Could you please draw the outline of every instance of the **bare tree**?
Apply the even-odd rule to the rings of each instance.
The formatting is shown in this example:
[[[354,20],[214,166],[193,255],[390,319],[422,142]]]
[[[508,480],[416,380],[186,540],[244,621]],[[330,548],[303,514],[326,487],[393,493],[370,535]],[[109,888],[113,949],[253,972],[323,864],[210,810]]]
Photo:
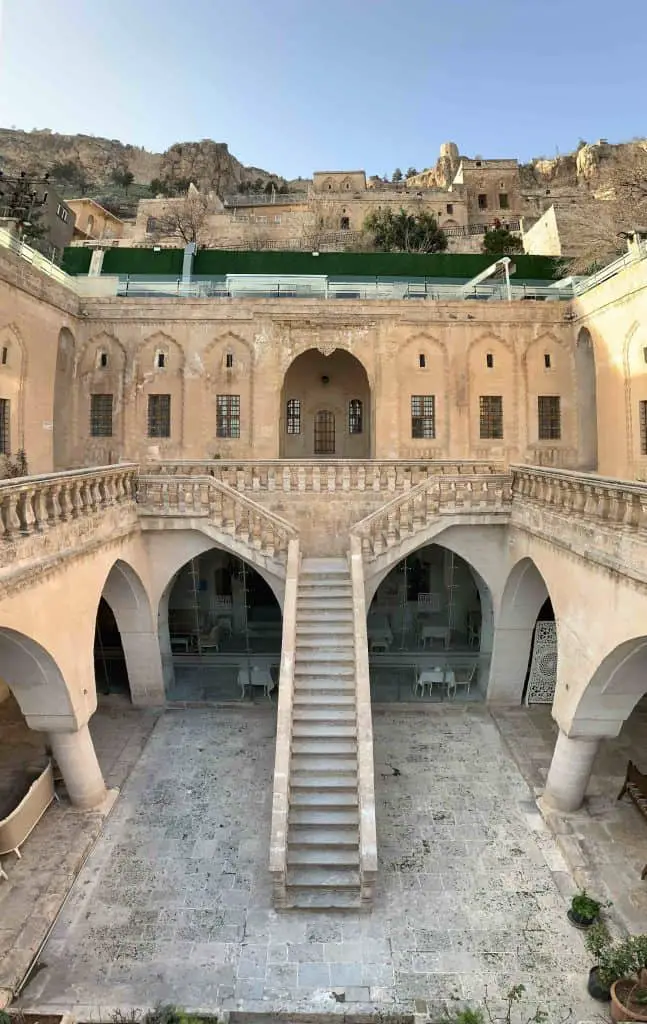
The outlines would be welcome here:
[[[192,184],[186,196],[179,198],[168,199],[164,204],[161,214],[158,220],[155,235],[156,239],[171,237],[181,238],[185,244],[192,242],[199,243],[205,240],[207,222],[209,216],[213,211],[213,202],[210,196],[200,192]]]
[[[647,226],[647,143],[637,143],[620,150],[608,167],[599,188],[573,205],[557,211],[563,252],[568,269],[572,273],[588,273],[608,263],[626,251],[626,243],[622,233]]]

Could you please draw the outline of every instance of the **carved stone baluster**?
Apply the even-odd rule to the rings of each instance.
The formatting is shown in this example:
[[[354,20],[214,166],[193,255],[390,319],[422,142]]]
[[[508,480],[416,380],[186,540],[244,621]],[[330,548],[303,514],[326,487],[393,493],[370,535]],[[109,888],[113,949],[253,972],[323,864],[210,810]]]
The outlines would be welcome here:
[[[2,516],[4,524],[4,533],[7,538],[13,538],[21,529],[21,523],[17,509],[19,498],[18,492],[12,491],[3,498],[2,505]]]
[[[291,478],[290,469],[287,465],[282,472],[282,489],[284,493],[289,493],[291,489]]]
[[[358,491],[364,491],[366,488],[366,466],[362,463],[357,469],[357,476],[356,485]]]
[[[260,516],[255,512],[252,517],[251,530],[252,537],[251,538],[253,547],[258,550],[261,550],[263,545],[263,522]]]
[[[351,489],[351,467],[347,465],[343,465],[341,472],[341,490],[348,493]]]
[[[52,509],[55,515],[56,521],[65,521],[73,517],[73,505],[71,491],[71,486],[68,482],[64,482],[59,485],[58,491],[54,491],[52,498]]]
[[[640,495],[638,499],[639,508],[637,518],[637,525],[641,530],[645,530],[647,527],[647,495],[644,496]]]
[[[321,488],[321,468],[317,465],[312,467],[311,471],[312,473],[312,491],[316,493],[320,492]]]
[[[585,485],[586,499],[583,511],[585,516],[595,517],[597,509],[597,496],[594,488],[589,484]]]
[[[28,535],[34,532],[36,528],[36,520],[33,507],[33,501],[36,490],[34,486],[23,490],[18,503],[18,513],[21,523],[21,533]]]
[[[40,486],[36,491],[34,497],[33,505],[35,520],[35,527],[38,531],[43,532],[49,528],[48,494],[51,488],[47,486]]]
[[[640,505],[635,495],[631,492],[626,492],[626,504],[624,520],[624,524],[630,527],[634,527],[638,526],[640,517]]]
[[[101,483],[102,485],[102,479],[98,477],[91,481],[90,485],[92,497],[93,508],[99,510],[103,508],[104,504]]]
[[[306,492],[307,487],[306,468],[303,466],[298,466],[297,469],[297,488],[300,493]]]
[[[83,493],[83,489],[82,482],[78,480],[72,480],[69,488],[70,508],[70,517],[77,518],[85,511],[85,499]]]
[[[329,492],[335,492],[336,488],[336,467],[329,465],[326,468],[326,490]]]

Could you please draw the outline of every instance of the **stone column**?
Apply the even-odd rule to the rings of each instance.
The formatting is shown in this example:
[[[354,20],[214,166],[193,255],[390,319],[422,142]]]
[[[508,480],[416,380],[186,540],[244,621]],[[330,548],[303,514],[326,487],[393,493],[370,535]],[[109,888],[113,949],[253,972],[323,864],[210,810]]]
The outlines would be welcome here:
[[[551,764],[543,797],[546,803],[560,811],[571,812],[578,810],[582,804],[600,741],[600,737],[576,737],[568,736],[560,729]]]
[[[78,730],[70,732],[55,732],[48,734],[53,754],[61,770],[66,787],[72,803],[79,808],[86,809],[94,807],[101,803],[106,796],[106,788],[87,724],[83,724]]]

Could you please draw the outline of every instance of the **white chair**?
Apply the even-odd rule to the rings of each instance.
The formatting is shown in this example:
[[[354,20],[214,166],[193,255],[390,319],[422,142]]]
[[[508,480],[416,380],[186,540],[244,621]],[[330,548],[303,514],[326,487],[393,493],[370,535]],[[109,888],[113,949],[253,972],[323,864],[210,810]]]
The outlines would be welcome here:
[[[454,678],[447,681],[447,696],[451,699],[455,699],[458,688],[461,687],[469,694],[472,683],[476,680],[478,668],[478,663],[475,661],[471,668],[463,669],[456,669],[454,672]]]
[[[419,611],[423,610],[426,612],[436,613],[440,611],[441,606],[440,593],[418,593],[418,607]]]
[[[216,622],[205,635],[199,637],[199,648],[203,650],[206,649],[213,649],[219,652],[219,626]]]

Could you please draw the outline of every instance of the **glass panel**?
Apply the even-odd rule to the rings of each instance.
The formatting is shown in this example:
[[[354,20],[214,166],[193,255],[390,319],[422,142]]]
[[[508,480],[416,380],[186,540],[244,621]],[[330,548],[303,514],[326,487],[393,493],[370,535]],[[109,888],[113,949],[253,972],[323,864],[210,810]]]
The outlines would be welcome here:
[[[390,572],[378,588],[368,613],[367,626],[372,699],[378,702],[408,701],[483,700],[487,683],[488,657],[481,649],[481,599],[472,571],[464,560],[450,551],[437,545],[429,545],[409,556]]]
[[[229,700],[252,699],[266,701],[275,697],[278,684],[282,633],[281,610],[271,589],[259,573],[240,559],[220,549],[213,549],[190,561],[179,573],[169,597],[168,619],[174,682],[167,696],[169,700]]]
[[[290,399],[287,403],[287,434],[301,434],[301,404],[299,399]]]
[[[314,450],[315,454],[324,455],[333,455],[335,452],[335,419],[334,414],[330,411],[321,411],[316,414],[314,430]]]
[[[354,399],[349,402],[349,434],[361,434],[363,430],[362,403],[360,399]]]
[[[561,438],[561,421],[560,396],[538,396],[538,436],[540,440],[557,440]]]

